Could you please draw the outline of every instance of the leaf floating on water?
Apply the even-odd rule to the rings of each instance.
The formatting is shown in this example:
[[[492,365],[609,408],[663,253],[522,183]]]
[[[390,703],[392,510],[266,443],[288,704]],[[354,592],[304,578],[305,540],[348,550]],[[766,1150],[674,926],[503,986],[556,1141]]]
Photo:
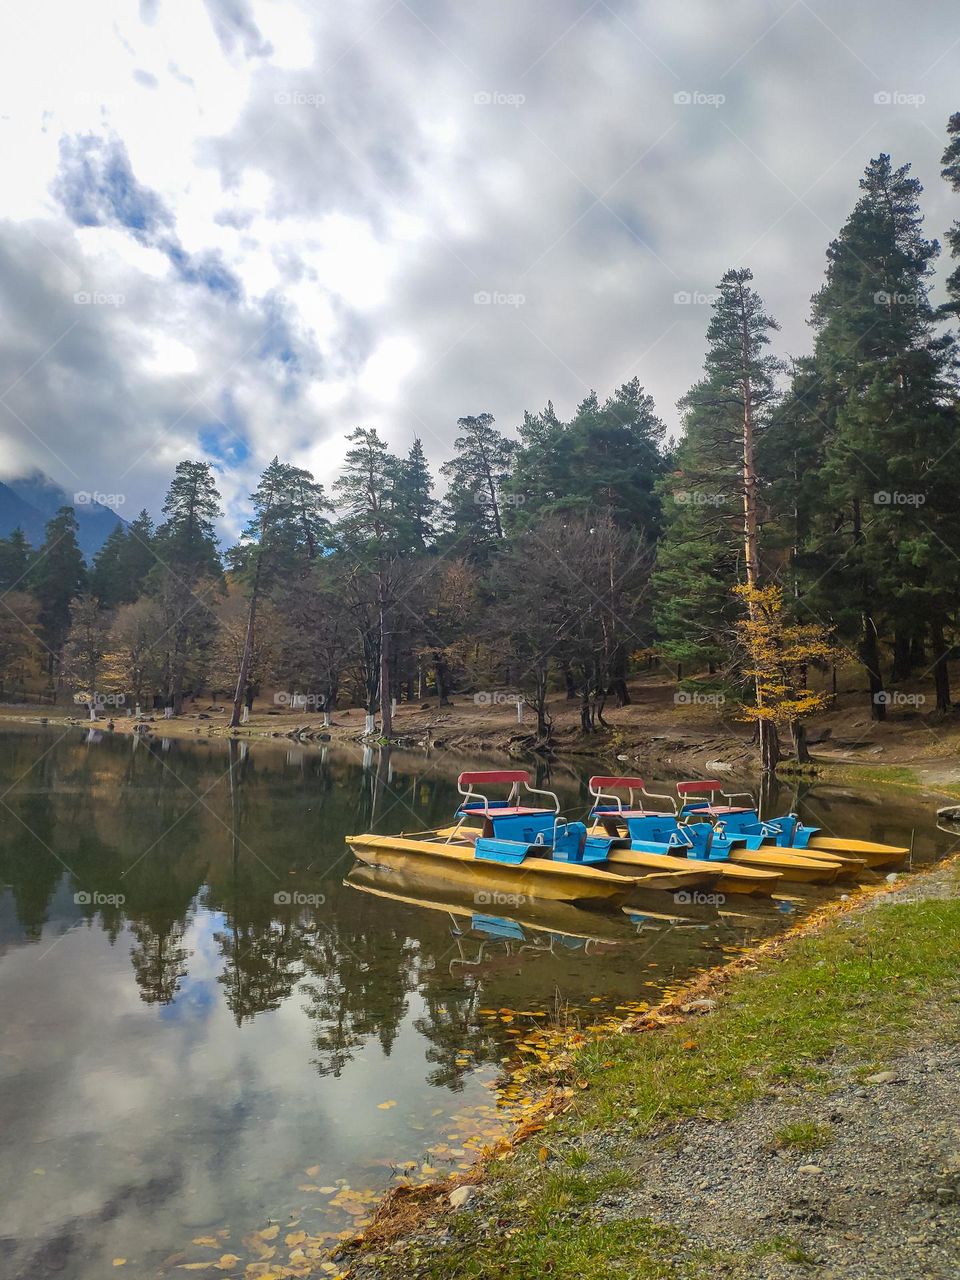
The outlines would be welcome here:
[[[210,1236],[201,1236],[193,1239],[191,1243],[202,1246],[216,1248],[220,1247],[220,1242],[216,1237]]]
[[[212,1264],[217,1268],[224,1271],[233,1269],[240,1261],[240,1257],[236,1254],[224,1253],[217,1262]]]
[[[320,1186],[319,1190],[321,1194],[333,1194],[337,1190],[336,1186]]]
[[[378,1105],[378,1109],[382,1109],[384,1110],[389,1109],[397,1105],[396,1100],[388,1100],[376,1105]]]
[[[279,1233],[279,1224],[274,1224],[256,1233],[260,1239],[266,1241],[275,1239]]]
[[[208,1269],[212,1264],[209,1262],[194,1262],[192,1263],[180,1264],[179,1269],[193,1270]]]
[[[316,1178],[321,1171],[321,1166],[315,1165],[305,1169],[305,1173],[311,1178]]]
[[[127,1259],[123,1257],[117,1257],[112,1260],[112,1265],[117,1268],[126,1264]]]
[[[292,1247],[301,1244],[306,1238],[306,1232],[301,1230],[297,1232],[293,1232],[285,1236],[285,1244]]]

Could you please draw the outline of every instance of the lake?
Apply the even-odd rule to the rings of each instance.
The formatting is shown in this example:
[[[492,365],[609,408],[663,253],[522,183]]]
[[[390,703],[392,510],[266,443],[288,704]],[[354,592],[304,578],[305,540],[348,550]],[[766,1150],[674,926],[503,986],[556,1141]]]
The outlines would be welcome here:
[[[278,1263],[300,1267],[298,1244],[355,1233],[381,1192],[402,1177],[426,1180],[470,1164],[478,1148],[508,1127],[508,1101],[498,1090],[523,1034],[556,1018],[592,1021],[654,1001],[683,978],[782,928],[841,889],[815,890],[769,902],[730,899],[722,911],[678,908],[666,894],[645,898],[639,911],[594,913],[563,905],[524,912],[441,893],[417,902],[397,879],[354,867],[343,837],[363,830],[413,831],[447,823],[453,813],[458,769],[494,767],[498,762],[394,752],[390,759],[346,750],[122,738],[82,728],[9,728],[0,733],[0,1146],[0,1240],[5,1274],[17,1277],[147,1275],[224,1258],[219,1274],[257,1276]],[[896,793],[820,786],[776,799],[831,832],[910,845],[918,862],[944,852],[954,841],[935,827],[933,805]],[[582,815],[586,796],[570,766],[557,766],[540,781],[559,792],[565,808]]]

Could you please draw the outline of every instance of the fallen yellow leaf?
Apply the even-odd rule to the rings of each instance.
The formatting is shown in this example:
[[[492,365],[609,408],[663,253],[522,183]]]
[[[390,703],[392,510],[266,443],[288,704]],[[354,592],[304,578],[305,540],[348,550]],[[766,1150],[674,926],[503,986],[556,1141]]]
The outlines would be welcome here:
[[[389,1109],[397,1105],[396,1100],[388,1100],[378,1104],[378,1109]]]
[[[240,1261],[239,1255],[227,1253],[224,1253],[214,1265],[219,1269],[224,1270],[229,1270],[236,1266]]]
[[[306,1238],[306,1232],[301,1230],[297,1232],[293,1232],[285,1236],[285,1244],[292,1247],[301,1244]]]
[[[275,1224],[258,1232],[259,1237],[263,1240],[271,1240],[276,1238],[279,1233],[279,1224]]]
[[[112,1260],[112,1265],[115,1267],[119,1267],[125,1265],[127,1260],[123,1257],[119,1257]]]
[[[212,1248],[220,1247],[220,1242],[216,1237],[210,1236],[200,1236],[202,1237],[197,1237],[192,1240],[193,1244]]]

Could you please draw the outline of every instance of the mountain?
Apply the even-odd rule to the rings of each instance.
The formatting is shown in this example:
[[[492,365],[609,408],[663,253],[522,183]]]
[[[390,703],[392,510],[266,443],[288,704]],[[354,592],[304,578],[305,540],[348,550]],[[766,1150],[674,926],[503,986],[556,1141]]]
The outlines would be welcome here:
[[[24,476],[0,482],[0,537],[7,537],[19,525],[32,546],[36,548],[43,542],[45,525],[62,505],[74,507],[79,526],[78,541],[86,559],[90,561],[116,526],[127,522],[108,506],[96,500],[94,495],[86,492],[69,493],[43,472],[36,470]]]

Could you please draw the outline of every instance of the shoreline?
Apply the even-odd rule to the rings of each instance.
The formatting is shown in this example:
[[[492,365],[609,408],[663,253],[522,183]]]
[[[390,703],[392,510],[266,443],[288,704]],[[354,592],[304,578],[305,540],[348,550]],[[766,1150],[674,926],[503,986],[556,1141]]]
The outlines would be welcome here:
[[[669,1050],[688,1061],[702,1049],[695,1037],[743,997],[744,987],[774,980],[805,949],[805,972],[814,972],[826,962],[817,954],[870,919],[871,913],[960,897],[960,853],[893,884],[863,887],[847,901],[834,900],[783,934],[763,942],[727,964],[703,972],[647,1012],[612,1022],[591,1036],[569,1031],[540,1069],[541,1091],[510,1138],[484,1153],[474,1170],[445,1182],[388,1192],[367,1231],[333,1255],[346,1274],[359,1280],[390,1280],[413,1276],[507,1276],[485,1257],[490,1269],[450,1269],[462,1260],[455,1246],[457,1229],[463,1233],[463,1249],[481,1248],[475,1232],[480,1215],[511,1215],[520,1222],[508,1232],[522,1234],[534,1210],[524,1198],[517,1213],[509,1193],[513,1177],[546,1181],[560,1148],[578,1171],[585,1153],[609,1146],[603,1134],[621,1130],[620,1116],[589,1100],[608,1072],[613,1075],[631,1064],[618,1061],[626,1044],[669,1037]],[[694,1089],[688,1104],[657,1124],[657,1112],[634,1140],[649,1155],[672,1147],[672,1133],[699,1123],[736,1123],[738,1113],[769,1101],[765,1089],[716,1108],[715,1099]],[[873,1045],[851,1070],[858,1080],[868,1068],[877,1084],[886,1083],[882,1051]],[[805,1085],[795,1097],[790,1083],[774,1089],[775,1105],[790,1113],[804,1106]],[[788,1261],[810,1266],[814,1258],[792,1239],[776,1250]],[[956,1177],[956,1197],[939,1192],[945,1210],[960,1200],[960,1176]],[[696,1272],[655,1269],[650,1276],[685,1276]],[[913,1029],[907,1055],[923,1043],[924,1037]],[[960,991],[951,977],[950,996],[960,1010]],[[650,1048],[646,1064],[664,1059],[657,1048]],[[740,1274],[725,1263],[715,1274]],[[793,1275],[793,1270],[772,1269],[770,1276]],[[960,1011],[952,1034],[960,1041]],[[535,1154],[529,1153],[533,1136],[541,1144]],[[893,1057],[902,1056],[903,1043],[896,1043]],[[800,1146],[805,1137],[797,1126]]]
[[[702,777],[713,774],[732,780],[756,775],[759,760],[756,750],[745,734],[718,734],[718,726],[675,719],[671,727],[651,722],[652,731],[640,736],[635,723],[627,734],[625,724],[585,737],[567,725],[554,735],[548,747],[495,711],[477,715],[472,707],[426,708],[402,704],[395,719],[396,730],[390,749],[446,751],[454,755],[506,757],[525,764],[572,764],[584,760],[602,760],[631,769],[687,770]],[[231,730],[224,705],[208,703],[167,720],[155,712],[138,720],[125,716],[103,717],[94,722],[61,708],[0,706],[0,722],[75,727],[132,735],[137,725],[145,725],[148,736],[193,741],[216,740],[293,744],[308,749],[326,746],[378,749],[387,745],[381,737],[363,734],[365,713],[355,707],[333,713],[332,724],[323,726],[322,716],[257,709],[247,724]],[[926,755],[895,750],[906,758],[883,762],[853,758],[836,749],[816,754],[808,765],[782,760],[775,774],[780,781],[892,786],[938,793],[949,799],[960,799],[960,757],[945,734],[942,754]],[[899,747],[910,747],[897,733],[897,725],[886,725],[886,737]]]

